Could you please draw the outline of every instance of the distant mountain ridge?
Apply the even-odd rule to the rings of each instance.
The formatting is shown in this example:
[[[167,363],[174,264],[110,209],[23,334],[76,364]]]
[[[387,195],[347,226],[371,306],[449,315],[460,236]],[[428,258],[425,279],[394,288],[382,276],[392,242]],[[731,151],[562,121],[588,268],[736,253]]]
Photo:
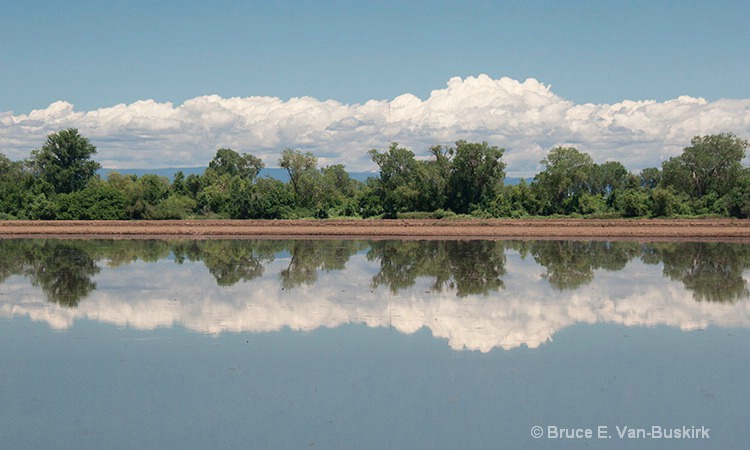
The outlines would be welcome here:
[[[129,169],[116,169],[102,168],[98,172],[101,177],[106,179],[111,172],[116,172],[123,175],[135,175],[139,177],[148,174],[152,174],[167,177],[171,182],[174,178],[174,175],[179,171],[183,172],[186,177],[192,174],[201,175],[208,167],[203,167],[181,167],[161,168],[143,169],[139,168]],[[264,168],[259,172],[259,177],[267,176],[284,182],[288,182],[290,178],[286,170],[281,168]],[[348,172],[349,176],[354,179],[361,181],[365,181],[368,177],[377,177],[379,172]],[[515,185],[519,183],[522,178],[514,177],[505,177],[505,185]],[[527,182],[532,181],[528,177]]]
[[[166,177],[173,181],[176,172],[181,171],[187,176],[192,174],[201,175],[208,167],[181,167],[161,168],[143,169],[139,168],[127,169],[115,169],[103,168],[98,171],[101,177],[106,179],[109,173],[114,172],[124,175],[136,175],[140,177],[147,174],[153,174]],[[289,181],[290,178],[286,170],[281,168],[263,168],[257,176],[262,177],[267,176],[285,182]],[[348,172],[353,179],[364,181],[369,177],[373,177],[377,176],[378,172]]]

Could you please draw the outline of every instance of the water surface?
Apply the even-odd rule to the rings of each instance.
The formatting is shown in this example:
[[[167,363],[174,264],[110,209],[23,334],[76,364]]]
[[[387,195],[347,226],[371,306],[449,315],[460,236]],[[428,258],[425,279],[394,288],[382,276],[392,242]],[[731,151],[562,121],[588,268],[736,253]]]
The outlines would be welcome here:
[[[750,246],[741,244],[550,241],[504,241],[202,240],[0,240],[0,441],[12,448],[161,448],[165,447],[320,448],[538,448],[542,447],[727,448],[747,443],[750,302],[747,282]],[[617,434],[623,428],[709,428],[710,439],[625,439]],[[605,426],[610,437],[562,441],[530,436],[533,426],[592,429]]]

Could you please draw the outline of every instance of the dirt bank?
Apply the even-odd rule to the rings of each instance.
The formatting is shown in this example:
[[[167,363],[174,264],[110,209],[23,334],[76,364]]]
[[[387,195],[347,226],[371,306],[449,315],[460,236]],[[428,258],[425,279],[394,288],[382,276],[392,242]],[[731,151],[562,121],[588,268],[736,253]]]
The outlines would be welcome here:
[[[535,238],[658,239],[698,239],[750,241],[750,220],[719,219],[609,220],[573,219],[506,220],[502,219],[478,220],[249,220],[147,221],[0,221],[0,237],[58,236],[63,237],[127,237],[150,236],[189,237],[313,237],[411,238]]]

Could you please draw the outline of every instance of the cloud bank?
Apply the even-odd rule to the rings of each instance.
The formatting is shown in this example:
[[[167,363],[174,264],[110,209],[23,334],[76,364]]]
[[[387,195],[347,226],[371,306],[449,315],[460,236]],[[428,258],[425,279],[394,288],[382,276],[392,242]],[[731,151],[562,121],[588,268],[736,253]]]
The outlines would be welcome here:
[[[389,142],[398,142],[414,150],[417,155],[426,155],[429,147],[436,144],[451,144],[456,140],[484,141],[505,148],[509,173],[532,174],[539,169],[538,163],[554,145],[574,145],[580,150],[591,154],[595,161],[619,160],[631,170],[660,165],[662,161],[680,153],[693,136],[722,132],[732,132],[744,138],[750,137],[750,99],[724,99],[713,102],[687,96],[663,102],[627,100],[616,104],[576,104],[555,94],[550,87],[532,78],[522,82],[508,78],[493,79],[486,75],[475,77],[451,78],[444,89],[435,90],[424,100],[407,93],[390,100],[371,100],[361,104],[345,104],[332,100],[321,101],[310,97],[293,98],[286,101],[273,97],[224,98],[214,95],[193,98],[180,105],[146,100],[89,111],[77,111],[69,102],[59,101],[44,109],[24,114],[0,111],[0,151],[13,160],[27,158],[30,151],[41,146],[49,133],[75,126],[98,147],[97,160],[106,168],[147,168],[207,165],[218,147],[226,147],[260,156],[269,167],[276,166],[281,150],[287,147],[313,151],[322,165],[342,163],[354,171],[376,169],[366,152],[372,148],[385,149]]]

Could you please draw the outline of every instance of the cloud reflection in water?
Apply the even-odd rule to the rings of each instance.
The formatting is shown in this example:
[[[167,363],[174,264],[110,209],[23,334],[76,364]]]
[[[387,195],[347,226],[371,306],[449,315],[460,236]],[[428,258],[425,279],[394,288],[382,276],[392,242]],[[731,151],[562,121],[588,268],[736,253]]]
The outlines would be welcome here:
[[[407,334],[427,327],[436,338],[446,339],[452,349],[488,352],[495,348],[538,347],[563,329],[581,323],[606,323],[627,326],[668,326],[691,331],[709,326],[742,327],[750,326],[750,302],[746,301],[749,245],[704,243],[657,243],[653,244],[559,241],[527,242],[479,241],[192,241],[86,241],[20,240],[3,242],[7,250],[0,273],[0,317],[27,316],[57,329],[70,329],[76,320],[85,319],[140,329],[180,326],[201,333],[273,332],[285,328],[304,332],[351,323],[391,328]],[[57,279],[71,281],[70,273],[80,275],[83,266],[91,276],[78,276],[87,288],[72,302],[70,293],[61,293]],[[73,268],[61,268],[60,259],[42,266],[47,256],[74,255],[62,259]]]

